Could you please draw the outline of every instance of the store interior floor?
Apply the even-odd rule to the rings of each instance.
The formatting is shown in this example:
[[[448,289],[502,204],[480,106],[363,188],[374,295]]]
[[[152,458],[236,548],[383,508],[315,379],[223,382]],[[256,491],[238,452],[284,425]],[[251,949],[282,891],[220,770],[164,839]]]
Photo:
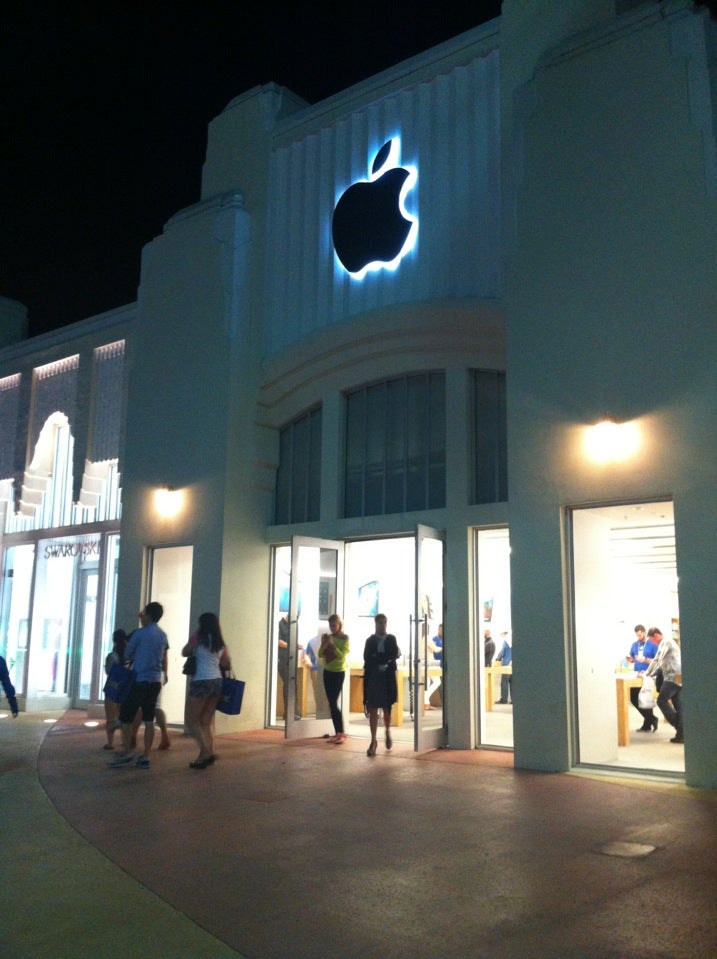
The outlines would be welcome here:
[[[171,957],[175,959],[327,959],[635,959],[713,959],[717,952],[717,793],[693,790],[673,782],[515,771],[510,752],[495,750],[440,750],[418,754],[401,741],[369,760],[363,736],[334,747],[319,738],[287,742],[277,729],[218,736],[218,762],[203,771],[188,768],[197,746],[177,731],[167,752],[152,751],[150,770],[108,768],[102,726],[88,728],[84,712],[0,718],[0,792],[5,870],[0,956],[45,959]]]

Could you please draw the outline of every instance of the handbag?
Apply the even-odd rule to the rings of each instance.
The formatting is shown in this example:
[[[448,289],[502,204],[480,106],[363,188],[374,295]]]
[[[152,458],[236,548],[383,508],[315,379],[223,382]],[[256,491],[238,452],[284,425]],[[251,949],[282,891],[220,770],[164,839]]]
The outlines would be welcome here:
[[[114,663],[110,668],[104,688],[105,697],[109,700],[120,704],[124,702],[134,682],[134,672],[127,667],[118,663]]]
[[[197,667],[197,662],[196,655],[193,653],[186,658],[185,663],[182,670],[183,674],[189,676],[195,676]]]
[[[646,709],[650,709],[654,708],[656,704],[655,693],[655,682],[652,676],[644,676],[642,680],[642,685],[638,694],[638,704],[640,708]]]
[[[228,715],[238,715],[241,711],[245,686],[245,682],[234,678],[233,676],[224,676],[222,679],[222,690],[219,702],[217,705],[217,710]]]

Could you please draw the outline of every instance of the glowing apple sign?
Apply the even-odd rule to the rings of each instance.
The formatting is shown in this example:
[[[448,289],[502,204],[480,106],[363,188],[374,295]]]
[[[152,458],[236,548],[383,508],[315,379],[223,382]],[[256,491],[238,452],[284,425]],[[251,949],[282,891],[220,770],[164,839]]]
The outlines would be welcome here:
[[[369,179],[355,182],[340,196],[334,211],[332,223],[332,235],[335,252],[342,266],[356,279],[362,279],[367,272],[382,269],[395,270],[401,260],[415,245],[419,221],[405,211],[404,200],[417,181],[416,168],[398,166],[400,142],[396,137],[385,143],[377,153],[370,171]]]

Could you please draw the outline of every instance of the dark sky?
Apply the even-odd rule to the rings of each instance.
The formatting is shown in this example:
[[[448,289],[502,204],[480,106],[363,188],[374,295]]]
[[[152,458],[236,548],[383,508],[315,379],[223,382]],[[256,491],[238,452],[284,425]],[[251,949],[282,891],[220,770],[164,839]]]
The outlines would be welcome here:
[[[359,0],[353,5],[335,0],[274,3],[171,0],[103,0],[93,3],[7,0],[0,18],[0,293],[28,306],[31,336],[136,300],[141,249],[177,210],[198,201],[208,122],[234,97],[256,85],[272,81],[287,86],[312,103],[500,14],[500,1]]]

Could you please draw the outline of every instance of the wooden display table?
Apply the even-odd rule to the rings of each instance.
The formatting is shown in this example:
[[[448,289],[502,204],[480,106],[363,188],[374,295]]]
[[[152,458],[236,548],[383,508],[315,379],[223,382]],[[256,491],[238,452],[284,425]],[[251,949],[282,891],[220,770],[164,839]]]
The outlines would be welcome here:
[[[512,666],[493,665],[484,669],[485,675],[484,698],[484,703],[486,711],[492,711],[496,696],[495,684],[496,676],[499,680],[503,675],[512,675]]]
[[[364,712],[363,701],[363,667],[352,666],[350,670],[350,679],[349,708],[351,712]],[[399,667],[396,674],[397,686],[397,700],[392,709],[392,726],[403,726],[404,700],[404,682],[410,673],[406,667]],[[442,668],[428,666],[428,677],[442,676]],[[425,703],[420,704],[425,711]]]
[[[617,711],[618,733],[618,746],[628,746],[630,742],[629,714],[631,705],[630,698],[630,688],[642,686],[642,675],[632,671],[616,672]]]

